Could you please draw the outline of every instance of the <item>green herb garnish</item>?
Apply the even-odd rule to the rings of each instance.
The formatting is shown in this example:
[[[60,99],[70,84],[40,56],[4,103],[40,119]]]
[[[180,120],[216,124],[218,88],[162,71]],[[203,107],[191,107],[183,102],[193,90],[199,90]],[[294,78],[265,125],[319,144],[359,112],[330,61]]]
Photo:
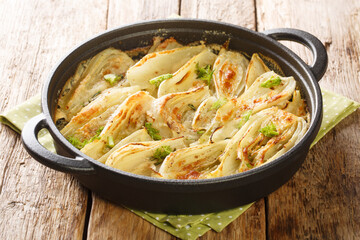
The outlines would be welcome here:
[[[100,134],[104,127],[100,127],[96,132],[96,133],[93,137],[88,140],[85,140],[82,142],[77,138],[73,136],[69,137],[67,140],[74,146],[79,149],[81,149],[87,144],[92,142],[96,139],[100,139]]]
[[[252,113],[252,110],[250,110],[246,111],[242,116],[242,118],[246,123],[248,121]]]
[[[249,119],[252,113],[252,110],[249,110],[245,112],[242,114],[242,116],[241,120],[238,126],[238,128],[241,128]]]
[[[247,162],[246,161],[246,166],[251,169],[251,168],[255,167],[254,166]]]
[[[155,164],[156,165],[157,165],[161,164],[168,155],[176,149],[173,149],[169,146],[162,146],[158,148],[157,148],[154,154],[151,158],[152,160],[156,161]]]
[[[275,124],[274,124],[271,122],[270,124],[266,126],[259,130],[259,132],[263,134],[267,137],[271,137],[269,138],[279,135],[279,133],[277,131]]]
[[[102,131],[104,128],[104,126],[100,127],[96,132],[96,136],[99,136]]]
[[[70,137],[68,137],[67,140],[74,146],[79,149],[82,149],[88,142],[89,141],[85,140],[82,142],[77,138],[72,136]]]
[[[89,143],[94,141],[96,139],[100,139],[100,134],[104,128],[103,126],[101,127],[97,130],[95,135],[89,140]]]
[[[192,104],[188,104],[188,107],[193,110],[196,111],[196,107]]]
[[[215,102],[212,104],[211,109],[213,110],[217,110],[224,105],[227,101],[227,99],[225,98],[221,98],[219,99]]]
[[[205,133],[205,130],[199,130],[198,129],[197,134],[201,135]]]
[[[260,84],[260,86],[265,88],[269,88],[280,85],[281,84],[281,80],[279,76],[275,77],[273,76],[271,77],[267,80],[264,82]]]
[[[152,123],[146,122],[145,125],[145,127],[148,133],[154,141],[155,140],[161,140],[162,138],[160,134],[159,135],[159,130],[156,130],[158,129],[152,127]]]
[[[169,79],[173,77],[173,74],[165,74],[161,75],[157,77],[153,78],[149,80],[149,83],[155,85],[156,87],[160,87],[159,86],[161,83],[162,82],[165,80]]]
[[[112,148],[115,146],[114,140],[112,136],[108,136],[107,139],[107,147]]]
[[[116,83],[118,81],[122,79],[123,79],[123,75],[110,74],[106,74],[105,76],[104,74],[104,79],[110,83],[110,85],[112,85]]]
[[[199,78],[203,80],[208,84],[206,85],[210,85],[212,77],[212,75],[214,71],[212,70],[210,65],[206,65],[205,67],[201,68],[199,67],[199,63],[197,63],[196,66],[196,70],[197,78]]]

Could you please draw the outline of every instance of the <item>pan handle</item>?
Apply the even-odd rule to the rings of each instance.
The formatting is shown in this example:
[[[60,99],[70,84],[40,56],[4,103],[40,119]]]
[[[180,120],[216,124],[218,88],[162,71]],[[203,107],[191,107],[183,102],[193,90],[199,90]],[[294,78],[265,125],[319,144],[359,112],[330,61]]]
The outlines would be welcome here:
[[[59,171],[67,173],[76,174],[91,174],[95,173],[95,170],[90,164],[87,160],[81,157],[70,158],[59,155],[49,151],[40,144],[37,138],[39,131],[44,128],[49,129],[45,116],[43,114],[39,114],[33,118],[28,121],[25,125],[22,131],[21,135],[24,147],[31,156],[39,162],[46,166]]]
[[[290,28],[279,28],[277,29],[273,29],[264,31],[263,33],[268,36],[276,40],[288,40],[297,42],[305,46],[310,49],[313,55],[313,62],[311,66],[309,66],[310,69],[318,82],[322,77],[326,71],[328,62],[328,58],[325,46],[322,43],[318,38],[311,34],[307,32],[301,30]]]

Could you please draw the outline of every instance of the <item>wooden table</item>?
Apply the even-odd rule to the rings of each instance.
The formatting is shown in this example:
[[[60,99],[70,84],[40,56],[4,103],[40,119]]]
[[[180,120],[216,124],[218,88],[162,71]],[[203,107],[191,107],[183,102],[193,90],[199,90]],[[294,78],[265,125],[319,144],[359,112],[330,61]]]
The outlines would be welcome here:
[[[53,66],[73,47],[92,36],[107,29],[142,20],[165,18],[172,14],[178,14],[185,17],[209,19],[232,23],[259,31],[279,27],[292,27],[308,31],[319,37],[328,50],[329,58],[328,70],[321,82],[322,87],[360,102],[360,0],[345,1],[311,0],[294,1],[272,0],[231,1],[219,0],[159,0],[151,1],[129,0],[80,1],[72,0],[57,1],[39,0],[28,1],[16,0],[2,0],[0,4],[0,77],[0,111],[9,109],[38,93]],[[200,239],[360,239],[360,138],[359,123],[360,111],[357,111],[338,125],[311,150],[303,166],[287,184],[257,203],[220,233],[209,231]],[[18,135],[7,127],[1,125],[0,146],[2,150],[0,165],[0,239],[176,239],[125,209],[107,202],[83,187],[71,176],[47,168],[34,161],[25,151]],[[286,44],[307,61],[311,62],[311,53],[301,45]]]

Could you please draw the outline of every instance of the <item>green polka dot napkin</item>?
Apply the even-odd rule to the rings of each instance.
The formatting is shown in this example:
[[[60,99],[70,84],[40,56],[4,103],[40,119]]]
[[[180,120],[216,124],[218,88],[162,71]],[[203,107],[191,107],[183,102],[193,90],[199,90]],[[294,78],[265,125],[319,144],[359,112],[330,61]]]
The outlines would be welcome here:
[[[171,234],[181,239],[191,240],[196,239],[211,229],[220,232],[229,224],[249,208],[252,204],[247,205],[224,211],[215,213],[194,215],[169,215],[152,213],[128,209],[158,227]],[[360,104],[337,94],[322,90],[324,106],[323,115],[323,121],[319,132],[312,146],[317,142],[340,121],[360,107]],[[40,95],[36,96],[0,115],[0,121],[19,133],[28,119],[32,118],[41,112],[40,101]],[[39,141],[47,148],[51,151],[55,151],[51,137],[44,129],[39,135]]]

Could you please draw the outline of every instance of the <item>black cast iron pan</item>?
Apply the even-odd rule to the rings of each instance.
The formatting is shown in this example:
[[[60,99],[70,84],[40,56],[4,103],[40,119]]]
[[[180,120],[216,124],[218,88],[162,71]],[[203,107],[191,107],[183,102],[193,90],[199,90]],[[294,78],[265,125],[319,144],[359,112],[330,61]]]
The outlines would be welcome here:
[[[176,214],[214,212],[239,206],[259,199],[274,191],[290,179],[302,164],[307,154],[311,143],[317,134],[322,120],[322,99],[318,82],[325,72],[327,65],[327,56],[325,48],[317,38],[306,32],[294,29],[276,29],[260,33],[234,25],[210,21],[187,19],[177,19],[175,20],[164,20],[150,21],[129,25],[105,32],[83,43],[68,54],[54,69],[45,84],[42,93],[42,107],[43,113],[30,120],[25,126],[22,132],[24,146],[31,156],[41,163],[53,169],[72,174],[85,186],[103,197],[116,203],[143,210]],[[83,154],[69,143],[59,132],[52,119],[57,100],[57,94],[74,71],[79,62],[92,56],[104,49],[111,46],[125,50],[131,49],[149,44],[155,35],[173,37],[184,44],[204,39],[208,43],[223,44],[226,40],[230,39],[229,49],[251,53],[259,52],[274,59],[282,68],[286,75],[295,77],[307,102],[311,117],[311,121],[309,129],[301,141],[285,154],[272,162],[246,172],[221,178],[194,180],[170,180],[150,178],[129,173],[109,167]],[[308,66],[296,54],[275,40],[288,40],[298,42],[308,47],[314,55],[312,65]],[[58,154],[51,153],[39,144],[37,137],[38,132],[44,128],[48,129],[54,140]]]

